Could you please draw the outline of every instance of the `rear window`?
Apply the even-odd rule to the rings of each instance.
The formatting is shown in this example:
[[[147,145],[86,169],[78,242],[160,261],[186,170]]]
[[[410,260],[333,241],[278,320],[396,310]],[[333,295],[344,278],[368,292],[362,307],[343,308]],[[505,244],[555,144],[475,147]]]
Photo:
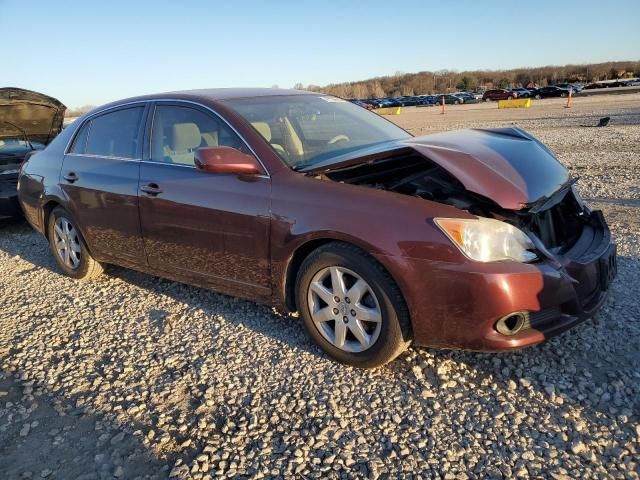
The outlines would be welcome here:
[[[144,107],[134,107],[107,113],[91,120],[88,125],[88,133],[81,131],[78,136],[87,135],[85,154],[92,155],[125,158],[138,158],[138,141],[141,121]],[[87,128],[86,124],[83,129]]]
[[[88,137],[89,127],[91,122],[86,122],[80,129],[75,138],[72,147],[68,152],[78,154],[83,154],[85,153],[87,137]]]

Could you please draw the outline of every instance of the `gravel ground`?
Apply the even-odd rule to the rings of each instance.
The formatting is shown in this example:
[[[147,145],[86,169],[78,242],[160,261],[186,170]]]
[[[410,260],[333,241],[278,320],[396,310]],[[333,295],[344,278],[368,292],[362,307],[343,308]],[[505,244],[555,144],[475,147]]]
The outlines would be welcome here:
[[[604,209],[619,246],[619,276],[601,313],[594,319],[542,345],[512,353],[497,355],[413,348],[387,367],[366,372],[332,363],[305,337],[299,320],[252,303],[115,267],[97,281],[83,285],[58,274],[45,241],[20,222],[0,227],[0,478],[98,479],[107,478],[438,478],[640,478],[640,187],[640,95],[623,109],[604,105],[567,111],[552,101],[516,123],[544,140],[580,178],[580,189],[591,204]],[[452,116],[432,124],[433,111],[422,110],[393,118],[416,133],[468,126],[511,125],[513,113]],[[604,128],[579,127],[605,114],[612,114],[612,125]]]

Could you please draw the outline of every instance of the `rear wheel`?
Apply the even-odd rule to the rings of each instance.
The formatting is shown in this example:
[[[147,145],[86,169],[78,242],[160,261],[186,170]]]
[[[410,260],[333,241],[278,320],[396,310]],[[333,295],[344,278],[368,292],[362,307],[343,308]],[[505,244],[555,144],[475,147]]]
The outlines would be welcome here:
[[[49,216],[48,231],[49,243],[55,259],[64,274],[76,279],[89,280],[97,277],[103,273],[103,266],[93,258],[90,254],[75,222],[67,211],[60,207],[56,207]]]
[[[408,310],[397,285],[380,264],[360,249],[345,243],[331,243],[316,250],[303,262],[296,280],[296,298],[305,328],[310,336],[329,356],[342,363],[364,368],[378,367],[394,359],[410,345],[410,324]]]
[[[539,94],[536,94],[535,96],[536,100],[537,98],[538,100],[542,98],[543,97]]]

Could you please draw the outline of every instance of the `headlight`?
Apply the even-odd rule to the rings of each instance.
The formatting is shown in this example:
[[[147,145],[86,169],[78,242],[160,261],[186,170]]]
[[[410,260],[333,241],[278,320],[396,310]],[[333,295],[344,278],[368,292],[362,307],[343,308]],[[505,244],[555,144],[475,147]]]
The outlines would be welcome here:
[[[481,262],[490,262],[504,260],[513,260],[521,262],[531,262],[538,259],[537,255],[530,250],[534,249],[534,245],[527,235],[517,228],[504,222],[487,218],[465,219],[436,218],[435,222],[439,227],[464,254],[470,259]]]

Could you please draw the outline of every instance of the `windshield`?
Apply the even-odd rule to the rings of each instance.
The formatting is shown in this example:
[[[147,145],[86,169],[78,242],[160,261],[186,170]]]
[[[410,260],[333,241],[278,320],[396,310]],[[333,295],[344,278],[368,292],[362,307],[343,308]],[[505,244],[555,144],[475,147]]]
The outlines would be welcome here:
[[[361,149],[386,142],[412,137],[408,133],[380,116],[352,103],[335,97],[315,95],[291,95],[233,99],[224,101],[248,121],[271,146],[281,159],[293,169],[300,169],[322,163],[331,163],[331,159]]]

